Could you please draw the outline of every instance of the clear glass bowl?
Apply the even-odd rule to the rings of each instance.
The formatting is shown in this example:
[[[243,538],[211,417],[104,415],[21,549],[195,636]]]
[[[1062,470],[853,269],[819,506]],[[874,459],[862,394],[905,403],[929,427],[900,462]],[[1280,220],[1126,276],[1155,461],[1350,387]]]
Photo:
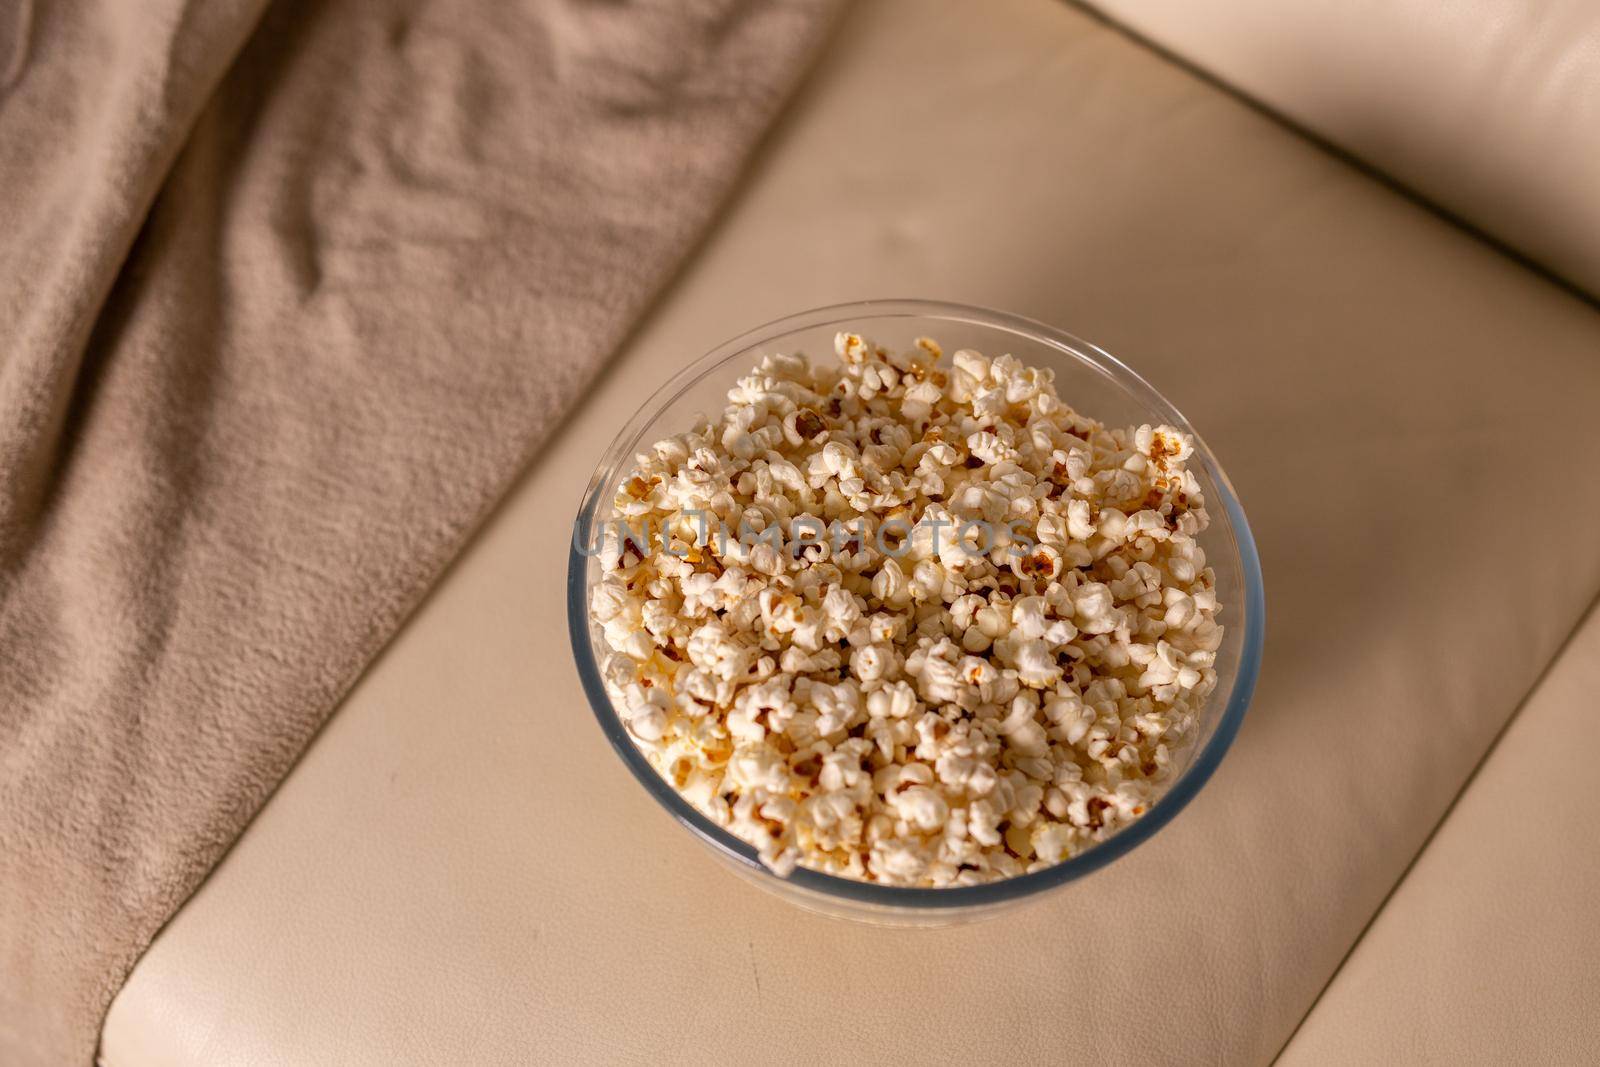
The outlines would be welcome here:
[[[1258,676],[1264,633],[1264,592],[1258,557],[1241,505],[1216,458],[1177,409],[1132,370],[1102,350],[1054,328],[1018,316],[970,306],[919,300],[880,300],[820,308],[771,322],[721,345],[664,384],[620,431],[591,478],[576,520],[568,574],[569,629],[578,670],[599,725],[634,778],[666,810],[726,864],[755,883],[809,909],[848,918],[899,925],[938,925],[988,915],[1067,885],[1126,854],[1172,820],[1212,776],[1239,729]],[[817,358],[831,358],[835,332],[846,329],[891,347],[907,347],[924,334],[937,340],[947,353],[970,347],[993,357],[1007,352],[1028,364],[1053,368],[1060,396],[1076,409],[1109,425],[1167,423],[1195,436],[1193,467],[1205,493],[1212,524],[1200,539],[1215,573],[1226,636],[1216,659],[1218,683],[1205,708],[1198,735],[1176,755],[1178,770],[1168,789],[1146,814],[1107,839],[1055,866],[1023,876],[976,886],[936,889],[887,886],[846,879],[802,868],[782,878],[758,862],[755,849],[716,825],[674,791],[631,740],[608,697],[597,665],[607,646],[589,611],[590,592],[600,575],[600,560],[581,551],[612,516],[611,503],[637,452],[663,437],[686,430],[700,413],[716,418],[725,406],[727,389],[765,353],[803,351]]]

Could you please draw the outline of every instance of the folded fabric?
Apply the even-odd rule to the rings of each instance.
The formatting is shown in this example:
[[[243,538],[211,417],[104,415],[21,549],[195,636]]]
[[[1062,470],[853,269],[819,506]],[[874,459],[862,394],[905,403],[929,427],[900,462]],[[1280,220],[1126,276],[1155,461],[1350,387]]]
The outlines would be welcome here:
[[[104,1008],[138,954],[234,839],[342,695],[580,393],[707,221],[823,31],[833,0],[482,4],[463,0],[285,0],[262,15],[265,0],[22,3],[0,15],[0,459],[0,1063],[88,1063]]]

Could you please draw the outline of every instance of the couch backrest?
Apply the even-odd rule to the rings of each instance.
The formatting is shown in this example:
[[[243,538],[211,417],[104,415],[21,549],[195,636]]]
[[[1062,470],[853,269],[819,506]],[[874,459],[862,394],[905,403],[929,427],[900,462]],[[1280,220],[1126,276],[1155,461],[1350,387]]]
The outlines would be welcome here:
[[[1595,296],[1600,296],[1600,3],[1592,0],[1090,0],[1087,4],[1348,152]]]

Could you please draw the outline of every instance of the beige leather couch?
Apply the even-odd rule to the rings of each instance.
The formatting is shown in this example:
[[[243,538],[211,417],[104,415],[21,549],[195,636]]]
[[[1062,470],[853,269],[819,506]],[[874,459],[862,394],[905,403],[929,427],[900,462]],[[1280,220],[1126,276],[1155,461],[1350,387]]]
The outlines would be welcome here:
[[[1600,781],[1600,619],[1579,625],[1600,587],[1600,309],[1585,293],[1600,291],[1600,12],[1590,3],[1116,0],[1105,5],[1171,54],[1058,0],[871,0],[849,15],[707,243],[507,503],[342,708],[243,839],[137,966],[108,1016],[100,1056],[106,1067],[242,1064],[1016,1062],[1297,1064],[1596,1062]],[[1092,338],[1134,364],[1185,409],[1233,474],[1261,545],[1270,601],[1266,669],[1239,741],[1213,782],[1179,820],[1126,859],[1044,902],[985,924],[928,932],[867,928],[803,914],[732,877],[667,820],[618,765],[592,721],[567,652],[561,590],[571,516],[595,459],[641,395],[723,337],[788,311],[872,295],[921,295],[1008,307]],[[1178,55],[1327,140],[1318,144],[1172,57]]]

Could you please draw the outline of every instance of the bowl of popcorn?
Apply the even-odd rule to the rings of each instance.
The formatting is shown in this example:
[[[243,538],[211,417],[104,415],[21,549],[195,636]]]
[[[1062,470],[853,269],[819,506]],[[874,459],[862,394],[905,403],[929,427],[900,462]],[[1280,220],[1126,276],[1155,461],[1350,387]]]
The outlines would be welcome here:
[[[1096,347],[1038,322],[990,310],[928,301],[873,301],[808,311],[758,328],[716,349],[665,384],[620,432],[593,475],[576,520],[569,572],[569,624],[577,665],[600,726],[632,775],[657,802],[735,870],[807,908],[872,921],[933,924],[990,913],[1067,884],[1123,855],[1172,819],[1210,778],[1238,730],[1259,672],[1265,611],[1259,564],[1244,513],[1220,465],[1178,410],[1129,368]]]

